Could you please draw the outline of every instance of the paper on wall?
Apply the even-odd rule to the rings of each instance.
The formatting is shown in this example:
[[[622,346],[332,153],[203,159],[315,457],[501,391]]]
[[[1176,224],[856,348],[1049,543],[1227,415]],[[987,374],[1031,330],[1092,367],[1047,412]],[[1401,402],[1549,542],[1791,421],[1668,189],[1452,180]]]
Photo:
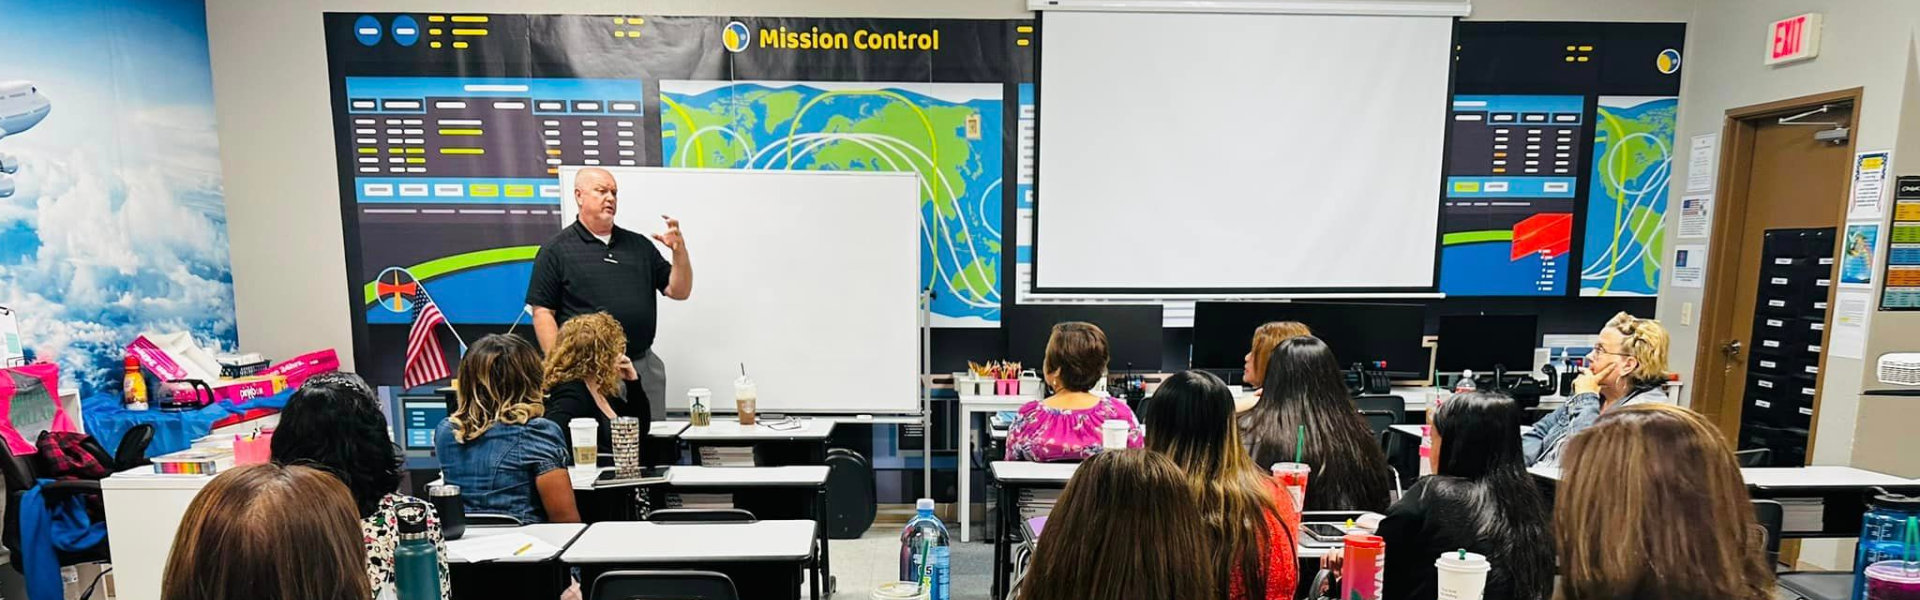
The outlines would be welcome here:
[[[1676,245],[1676,251],[1672,283],[1673,287],[1700,288],[1704,287],[1705,271],[1707,258],[1705,245]]]
[[[1717,176],[1716,167],[1719,137],[1717,133],[1692,136],[1691,141],[1691,148],[1688,169],[1688,175],[1686,191],[1689,193],[1708,192],[1712,190]]]
[[[1879,150],[1858,152],[1854,163],[1851,192],[1849,198],[1848,220],[1877,220],[1881,218],[1883,200],[1888,182],[1888,170],[1892,151]]]
[[[1833,356],[1857,359],[1864,358],[1867,321],[1867,314],[1872,301],[1870,291],[1841,289],[1836,293],[1832,321],[1832,330],[1829,337],[1828,348]]]
[[[1709,236],[1711,231],[1713,198],[1711,194],[1697,194],[1682,197],[1679,221],[1679,238],[1704,238]]]
[[[1881,243],[1879,237],[1880,224],[1876,222],[1847,223],[1841,248],[1839,284],[1844,287],[1871,288],[1873,283],[1875,258],[1876,253]]]

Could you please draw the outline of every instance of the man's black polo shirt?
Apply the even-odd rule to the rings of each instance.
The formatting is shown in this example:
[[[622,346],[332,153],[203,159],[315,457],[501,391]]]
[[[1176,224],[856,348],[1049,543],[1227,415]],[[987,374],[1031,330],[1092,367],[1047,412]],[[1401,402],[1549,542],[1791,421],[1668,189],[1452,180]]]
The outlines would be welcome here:
[[[647,236],[614,226],[609,243],[602,243],[577,221],[543,244],[537,254],[525,300],[528,305],[553,309],[560,324],[577,315],[606,311],[622,325],[628,340],[627,354],[637,362],[650,348],[656,334],[658,296],[667,286],[672,267]]]

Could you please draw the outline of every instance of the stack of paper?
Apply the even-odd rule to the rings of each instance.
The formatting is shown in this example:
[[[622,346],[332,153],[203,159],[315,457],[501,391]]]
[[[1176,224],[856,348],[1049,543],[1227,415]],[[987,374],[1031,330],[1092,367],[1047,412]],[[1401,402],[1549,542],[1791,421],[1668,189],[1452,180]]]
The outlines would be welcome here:
[[[701,466],[726,467],[750,467],[757,466],[752,447],[712,446],[702,446],[700,450],[700,462]]]
[[[521,556],[548,557],[559,552],[560,548],[529,535],[521,533],[504,533],[497,535],[472,536],[446,542],[446,547],[450,557],[472,563],[489,561]]]
[[[1017,504],[1019,517],[1023,520],[1046,516],[1050,514],[1062,491],[1057,489],[1037,489],[1027,488],[1020,491]]]
[[[1783,532],[1816,532],[1824,529],[1824,504],[1821,498],[1782,498],[1776,500],[1783,506]]]
[[[699,494],[680,493],[668,495],[666,507],[676,509],[730,509],[735,507],[732,494]]]

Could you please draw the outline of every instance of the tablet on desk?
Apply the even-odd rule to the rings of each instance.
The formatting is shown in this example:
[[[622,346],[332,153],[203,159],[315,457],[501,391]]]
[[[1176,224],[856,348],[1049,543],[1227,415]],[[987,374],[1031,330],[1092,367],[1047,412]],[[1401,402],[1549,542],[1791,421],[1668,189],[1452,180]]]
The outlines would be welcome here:
[[[618,471],[611,469],[601,471],[591,486],[595,489],[602,489],[650,485],[667,483],[667,467],[644,467],[639,477],[625,478],[618,477]]]

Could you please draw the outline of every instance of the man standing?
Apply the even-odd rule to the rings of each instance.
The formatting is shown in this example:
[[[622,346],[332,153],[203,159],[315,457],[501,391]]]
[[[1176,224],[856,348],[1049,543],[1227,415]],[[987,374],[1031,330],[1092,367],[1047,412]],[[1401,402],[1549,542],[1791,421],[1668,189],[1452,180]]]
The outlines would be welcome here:
[[[573,316],[605,310],[620,323],[627,337],[627,358],[639,366],[648,355],[657,330],[657,294],[679,301],[690,297],[693,276],[686,246],[677,220],[663,215],[666,231],[650,237],[668,248],[672,256],[670,262],[642,235],[613,224],[619,205],[617,180],[607,170],[588,167],[576,173],[573,192],[579,219],[540,246],[524,302],[532,307],[534,328],[542,351],[550,351],[555,344],[560,324]],[[662,385],[660,381],[643,381],[643,385],[630,388],[628,394],[645,396],[644,388]],[[628,398],[629,402],[661,403],[665,398]],[[641,366],[642,373],[659,371]]]

